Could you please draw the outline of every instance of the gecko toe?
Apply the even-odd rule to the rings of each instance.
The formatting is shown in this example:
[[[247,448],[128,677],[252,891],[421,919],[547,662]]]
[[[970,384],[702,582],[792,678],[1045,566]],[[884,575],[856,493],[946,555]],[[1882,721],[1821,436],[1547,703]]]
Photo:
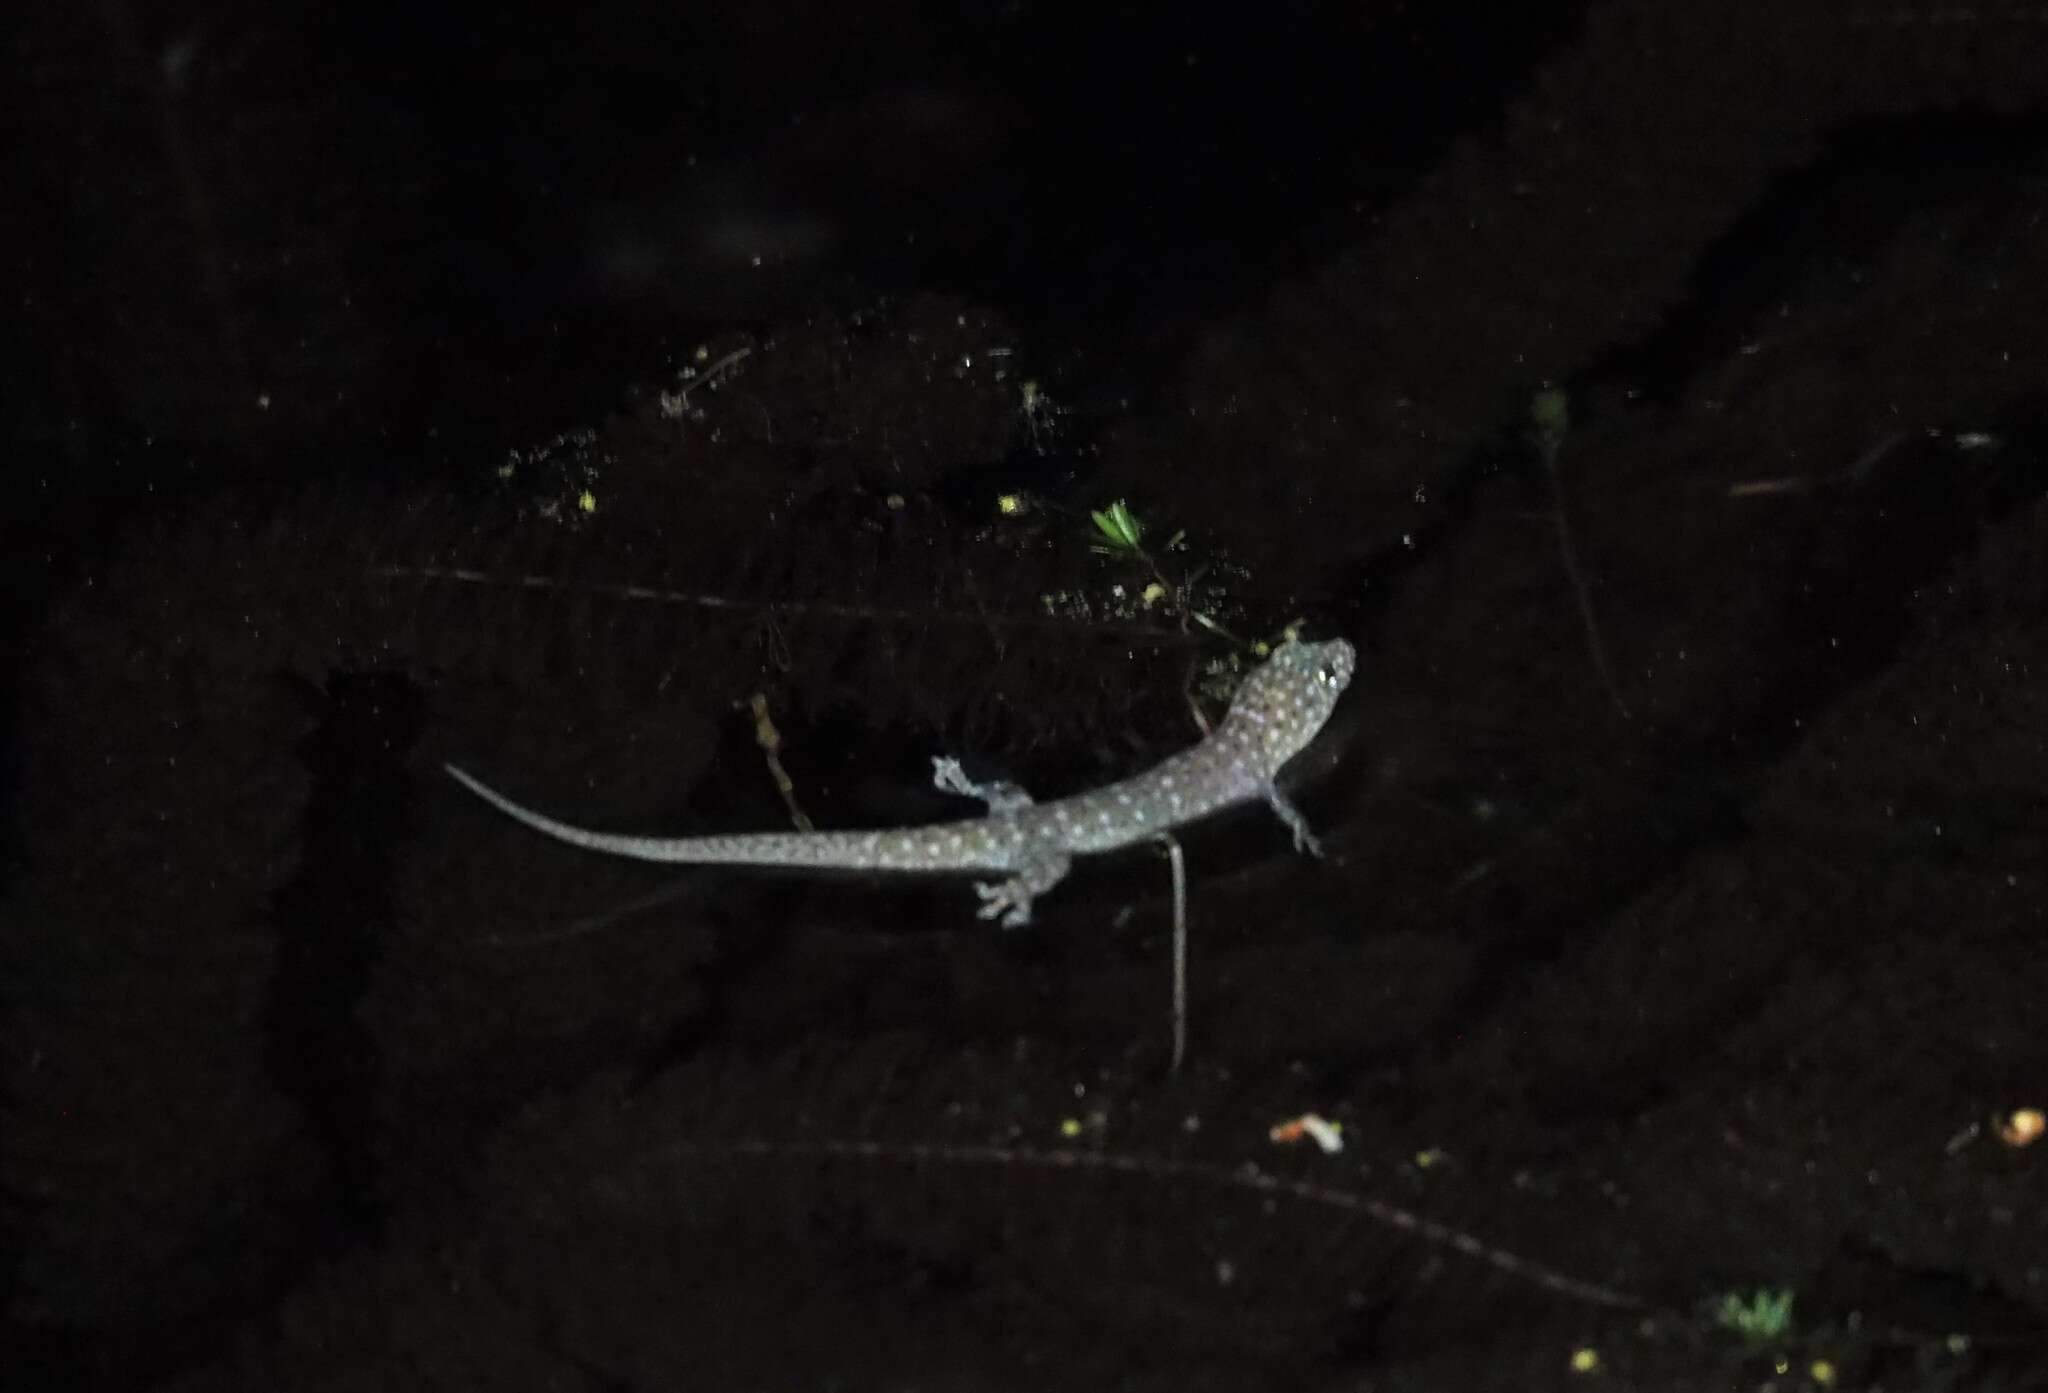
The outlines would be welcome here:
[[[999,920],[1003,927],[1012,928],[1027,925],[1031,922],[1032,908],[1029,895],[1019,898],[1015,893],[1015,884],[1008,882],[977,882],[975,888],[983,903],[977,913],[979,918],[986,920]]]

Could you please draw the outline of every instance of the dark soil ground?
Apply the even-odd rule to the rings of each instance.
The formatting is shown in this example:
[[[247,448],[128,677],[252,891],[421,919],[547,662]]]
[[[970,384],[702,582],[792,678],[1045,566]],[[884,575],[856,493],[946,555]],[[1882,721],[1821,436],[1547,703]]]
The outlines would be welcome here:
[[[2048,1389],[2048,1044],[2048,16],[2037,6],[1729,4],[1347,9],[1106,21],[1059,9],[599,9],[572,20],[375,9],[303,23],[223,6],[170,18],[110,1],[18,27],[25,144],[6,213],[29,356],[12,384],[6,628],[2,1385],[14,1389]],[[1262,809],[1189,830],[1190,1056],[1169,1072],[1169,873],[1149,851],[1082,866],[1016,933],[978,923],[967,884],[665,872],[543,842],[444,778],[448,759],[567,819],[646,833],[891,825],[959,814],[927,781],[940,752],[1053,797],[1117,778],[1197,739],[1255,640],[1294,624],[1357,644],[1361,670],[1330,728],[1289,777],[1329,855],[1306,861]],[[1340,1153],[1272,1135],[1307,1112],[1342,1126]],[[1125,499],[1144,550],[1111,546],[1089,517]]]

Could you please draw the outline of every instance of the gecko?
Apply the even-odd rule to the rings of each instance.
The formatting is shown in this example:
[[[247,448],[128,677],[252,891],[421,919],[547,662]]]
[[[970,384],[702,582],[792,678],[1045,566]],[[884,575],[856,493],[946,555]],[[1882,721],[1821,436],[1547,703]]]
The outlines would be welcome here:
[[[456,781],[501,812],[555,839],[592,851],[651,862],[887,872],[1004,873],[1007,879],[977,882],[981,919],[998,919],[1006,929],[1030,923],[1033,901],[1067,876],[1073,857],[1123,849],[1238,804],[1263,799],[1290,830],[1298,851],[1322,854],[1305,818],[1278,789],[1275,776],[1321,731],[1356,669],[1354,648],[1340,640],[1283,643],[1241,683],[1222,722],[1200,742],[1136,775],[1042,805],[1014,783],[972,783],[954,758],[934,758],[934,786],[987,804],[986,816],[925,825],[861,831],[818,831],[667,837],[614,834],[573,826],[521,805],[450,763],[443,766]]]

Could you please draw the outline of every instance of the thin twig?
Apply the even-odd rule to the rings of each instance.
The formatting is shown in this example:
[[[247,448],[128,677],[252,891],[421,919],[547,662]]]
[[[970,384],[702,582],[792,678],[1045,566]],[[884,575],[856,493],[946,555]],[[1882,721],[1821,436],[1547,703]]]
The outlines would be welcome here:
[[[1185,1057],[1187,1029],[1187,989],[1186,980],[1188,937],[1187,932],[1186,875],[1183,851],[1177,840],[1169,833],[1161,833],[1157,840],[1165,848],[1171,867],[1174,921],[1172,947],[1172,1038],[1170,1074],[1178,1075]]]
[[[1624,720],[1632,719],[1632,713],[1620,694],[1609,663],[1573,537],[1565,493],[1557,461],[1569,429],[1569,400],[1564,390],[1547,387],[1532,397],[1530,426],[1524,437],[1543,460],[1553,500],[1553,518],[1562,562],[1575,597],[1592,662],[1606,692]]]
[[[567,941],[600,931],[624,919],[675,900],[691,887],[692,879],[680,876],[657,889],[627,902],[585,917],[560,928],[522,935],[488,935],[469,941],[472,946],[495,948],[522,948],[546,946]]]
[[[1354,1191],[1268,1173],[1249,1161],[1237,1166],[1108,1152],[989,1145],[836,1140],[781,1142],[750,1138],[711,1143],[685,1143],[669,1148],[670,1154],[705,1157],[826,1157],[916,1164],[991,1165],[1047,1170],[1090,1171],[1135,1175],[1153,1180],[1192,1181],[1258,1194],[1291,1198],[1360,1214],[1372,1221],[1477,1259],[1512,1277],[1567,1298],[1608,1309],[1635,1311],[1652,1309],[1650,1303],[1640,1296],[1570,1275],[1403,1208]]]
[[[659,589],[636,585],[607,585],[562,581],[543,575],[500,576],[468,568],[427,566],[377,566],[368,573],[379,579],[421,579],[536,591],[555,590],[750,615],[813,616],[912,624],[942,623],[1071,632],[1081,626],[1093,632],[1178,646],[1193,644],[1195,638],[1186,632],[1150,625],[1094,620],[1082,625],[1062,617],[955,612],[929,609],[895,609],[853,604],[753,599]]]
[[[814,825],[797,800],[794,784],[780,760],[781,737],[770,713],[765,693],[757,692],[750,697],[750,707],[753,715],[756,744],[763,752],[773,781],[785,804],[795,828],[801,832],[814,831]]]
[[[1545,459],[1554,498],[1553,514],[1561,558],[1575,596],[1591,658],[1597,673],[1612,702],[1623,719],[1632,720],[1632,712],[1620,694],[1609,663],[1588,589],[1578,561],[1562,489],[1554,459],[1546,452]]]
[[[661,392],[660,397],[660,409],[665,416],[677,417],[691,410],[690,394],[700,388],[716,388],[722,376],[754,352],[751,345],[732,350],[702,370],[686,369],[687,379],[675,393]],[[772,421],[769,426],[770,440],[772,444]]]

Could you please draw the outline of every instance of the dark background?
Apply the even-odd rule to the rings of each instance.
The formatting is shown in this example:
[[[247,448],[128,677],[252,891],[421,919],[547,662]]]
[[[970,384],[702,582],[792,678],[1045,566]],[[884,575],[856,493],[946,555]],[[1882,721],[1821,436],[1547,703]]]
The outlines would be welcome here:
[[[2048,1388],[2048,1147],[2007,1140],[2017,1110],[2048,1106],[2048,467],[2048,10],[2037,4],[1829,3],[1067,7],[1029,4],[306,8],[98,1],[11,16],[7,268],[0,802],[0,1365],[13,1388]],[[1122,776],[1195,739],[1234,649],[1191,614],[1257,639],[1296,619],[1360,646],[1361,673],[1297,785],[1331,856],[1304,863],[1263,813],[1191,832],[1192,1054],[1168,1076],[1165,871],[1139,853],[1078,871],[1018,934],[978,925],[967,886],[656,871],[544,844],[445,781],[447,758],[566,818],[650,832],[788,827],[748,706],[775,721],[795,800],[826,828],[924,821],[960,811],[925,785],[941,751],[1055,796]],[[1790,1328],[1745,1340],[1713,1312],[1760,1289],[1792,1295]],[[1309,1109],[1344,1124],[1342,1155],[1275,1144],[1268,1129]],[[1124,498],[1151,560],[1100,549],[1087,513]],[[1570,421],[1544,438],[1532,403],[1559,390]]]

